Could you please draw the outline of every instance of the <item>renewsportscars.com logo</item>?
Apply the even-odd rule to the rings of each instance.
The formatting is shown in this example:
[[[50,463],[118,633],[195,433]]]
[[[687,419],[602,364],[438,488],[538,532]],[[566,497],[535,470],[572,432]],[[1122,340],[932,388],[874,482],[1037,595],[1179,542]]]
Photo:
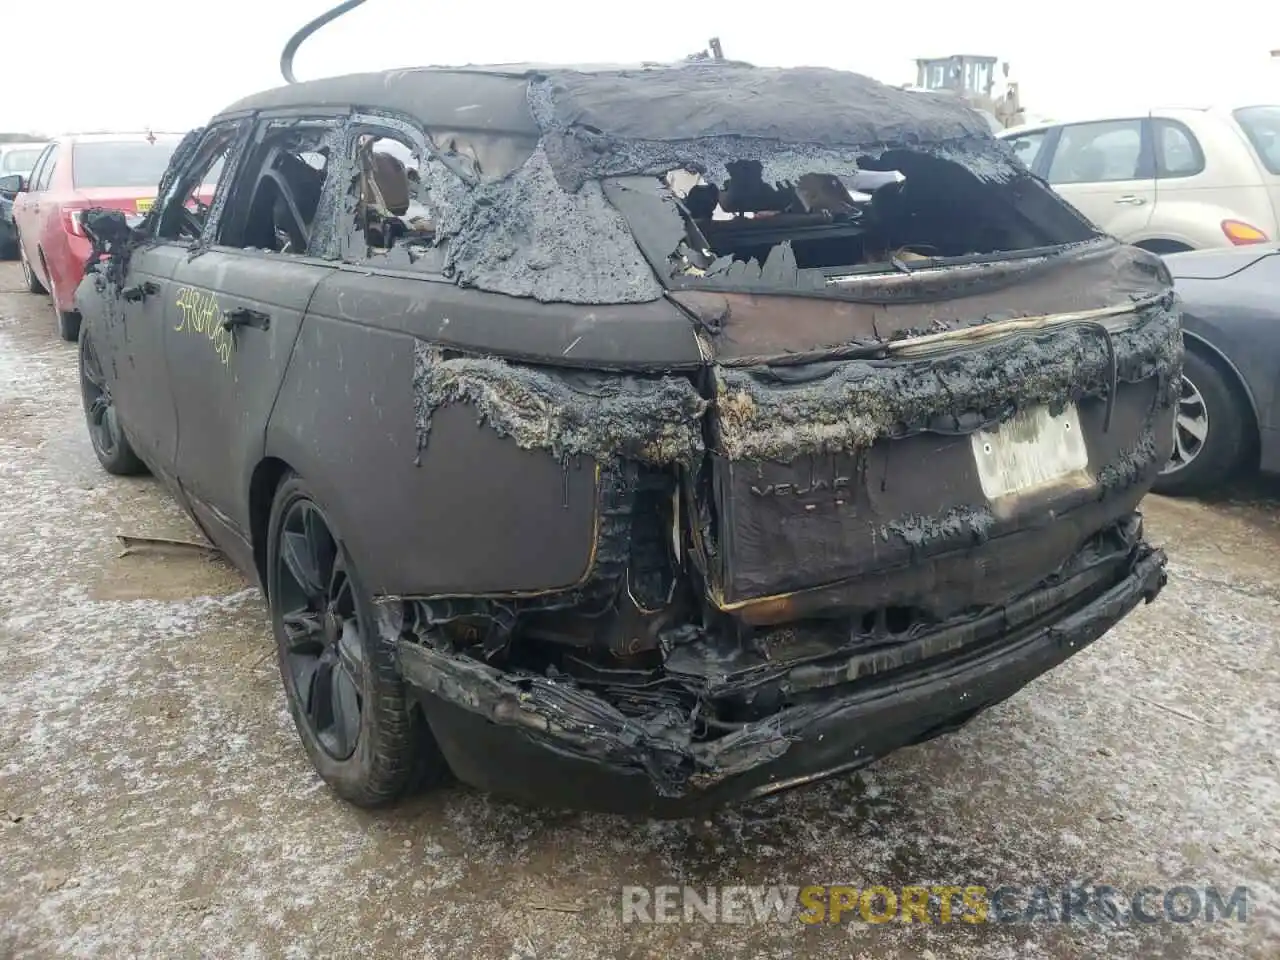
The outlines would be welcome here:
[[[1086,923],[1111,925],[1232,921],[1247,922],[1249,890],[1241,885],[1227,890],[1214,886],[1142,886],[1128,890],[1105,885],[1031,886],[936,885],[878,886],[816,885],[720,886],[668,886],[623,886],[621,899],[622,923],[771,923],[836,924],[849,922],[876,923],[977,924]]]

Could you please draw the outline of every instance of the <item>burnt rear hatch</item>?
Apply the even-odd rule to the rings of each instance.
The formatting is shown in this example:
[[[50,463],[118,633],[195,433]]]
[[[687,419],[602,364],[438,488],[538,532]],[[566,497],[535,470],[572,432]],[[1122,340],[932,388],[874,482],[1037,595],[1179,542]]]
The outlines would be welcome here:
[[[688,169],[667,174],[663,182],[630,178],[611,181],[607,191],[648,243],[649,257],[696,325],[708,366],[707,452],[702,472],[686,487],[697,561],[716,607],[754,625],[895,608],[912,623],[937,623],[975,605],[998,603],[1032,587],[1076,552],[1090,535],[1135,507],[1150,469],[1166,452],[1172,409],[1168,402],[1181,356],[1180,332],[1167,273],[1156,257],[1103,238],[1026,173],[992,174],[984,144],[937,152],[896,150],[858,158],[876,170],[843,177],[816,171],[766,186],[758,162],[726,164],[727,180],[719,185]],[[657,222],[679,211],[682,239],[659,248]]]
[[[838,610],[910,607],[912,617],[938,622],[971,605],[997,603],[1030,587],[1070,557],[1091,534],[1135,507],[1167,449],[1172,417],[1169,396],[1181,355],[1180,329],[1167,292],[1136,292],[1152,274],[1145,255],[1114,247],[1070,256],[1051,266],[1010,268],[1029,276],[1002,291],[1005,317],[938,333],[904,337],[854,357],[793,362],[781,354],[771,364],[737,356],[732,344],[715,356],[709,450],[701,484],[699,545],[716,605],[754,623],[775,623]],[[749,310],[756,321],[773,312],[779,327],[813,305],[785,297],[756,297]],[[1042,313],[1056,299],[1056,306],[1094,298],[1111,304]],[[725,334],[732,338],[735,295],[729,295]],[[895,307],[880,312],[892,320],[918,307]],[[963,297],[948,304],[959,318],[967,311]]]
[[[686,314],[703,362],[696,371],[658,365],[586,374],[563,370],[563,350],[538,366],[422,352],[418,369],[426,410],[463,401],[518,445],[591,460],[598,477],[597,532],[586,577],[572,589],[532,596],[425,598],[388,611],[408,679],[421,690],[431,727],[459,775],[492,789],[579,806],[663,811],[772,790],[861,763],[961,722],[1089,643],[1164,584],[1164,556],[1145,544],[1136,507],[1169,454],[1182,343],[1171,281],[1159,258],[1103,237],[1026,171],[963,108],[820,72],[713,67],[652,77],[561,75],[533,80],[530,97],[544,135],[529,164],[551,165],[559,192],[598,192],[623,220],[666,297]],[[627,100],[638,93],[681,109],[660,122]],[[619,267],[617,303],[642,296],[643,282]],[[550,252],[538,262],[541,279],[573,266]],[[857,110],[821,102],[834,86]]]

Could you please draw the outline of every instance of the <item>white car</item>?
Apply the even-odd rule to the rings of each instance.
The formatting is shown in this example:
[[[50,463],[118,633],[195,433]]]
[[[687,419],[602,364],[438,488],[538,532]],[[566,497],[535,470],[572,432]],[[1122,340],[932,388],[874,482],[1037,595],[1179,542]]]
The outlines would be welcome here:
[[[1259,105],[1228,108],[1172,108],[1047,124],[1028,124],[1003,131],[997,136],[1010,143],[1023,162],[1101,229],[1123,240],[1159,253],[1267,242],[1280,238],[1280,105]]]
[[[47,146],[47,142],[0,142],[0,176],[17,173],[25,176],[29,175],[40,154]]]

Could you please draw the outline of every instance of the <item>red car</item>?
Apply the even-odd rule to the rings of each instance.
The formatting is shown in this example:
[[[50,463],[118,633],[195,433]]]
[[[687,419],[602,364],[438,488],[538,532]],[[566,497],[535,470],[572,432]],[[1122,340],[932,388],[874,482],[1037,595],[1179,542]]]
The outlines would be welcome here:
[[[154,203],[160,179],[183,135],[170,133],[111,133],[63,136],[50,143],[41,154],[29,177],[12,184],[0,183],[0,189],[16,186],[13,215],[25,280],[30,292],[51,294],[61,337],[72,342],[78,338],[80,318],[73,299],[91,248],[79,216],[89,207],[115,208],[140,219]],[[194,198],[208,202],[212,194],[211,186],[207,195]]]

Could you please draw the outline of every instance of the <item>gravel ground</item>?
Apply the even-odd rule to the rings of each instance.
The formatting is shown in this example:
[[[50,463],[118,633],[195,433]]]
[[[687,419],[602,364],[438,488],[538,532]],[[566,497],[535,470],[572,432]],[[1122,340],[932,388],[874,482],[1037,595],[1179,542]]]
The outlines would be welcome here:
[[[1261,484],[1211,504],[1150,498],[1145,505],[1150,531],[1171,553],[1171,584],[1159,599],[1063,666],[956,734],[900,752],[859,775],[688,822],[635,822],[607,816],[527,810],[452,785],[375,816],[345,806],[320,785],[303,756],[285,709],[262,604],[256,591],[216,560],[119,556],[118,533],[190,537],[194,528],[154,481],[110,478],[96,467],[80,417],[73,346],[56,341],[50,302],[21,292],[17,264],[0,266],[0,957],[93,956],[701,957],[1273,957],[1280,953],[1279,618],[1280,493]],[[622,924],[619,906],[623,884],[1060,885],[1076,880],[1127,888],[1184,884],[1249,887],[1248,922],[979,925],[742,923]]]

